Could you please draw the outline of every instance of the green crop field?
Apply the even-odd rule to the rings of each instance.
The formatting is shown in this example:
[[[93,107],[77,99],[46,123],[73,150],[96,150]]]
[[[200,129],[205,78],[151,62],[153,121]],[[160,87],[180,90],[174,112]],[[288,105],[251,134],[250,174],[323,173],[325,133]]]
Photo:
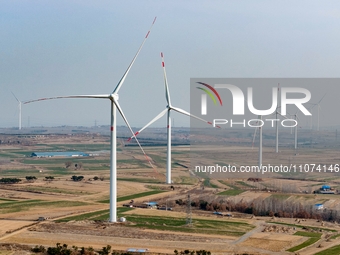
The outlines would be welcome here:
[[[204,186],[214,188],[218,188],[220,187],[216,185],[212,183],[211,183],[209,178],[205,179],[203,183],[204,183]]]
[[[295,235],[307,237],[311,237],[310,238],[301,244],[293,247],[287,250],[287,251],[292,252],[294,252],[311,245],[320,240],[322,234],[321,233],[317,233],[305,232],[299,231],[294,234]]]
[[[117,198],[117,202],[120,202],[135,199],[147,196],[162,193],[166,191],[160,190],[152,190],[150,191],[144,192],[131,195],[120,197]],[[110,201],[111,200],[108,199],[99,201],[97,202],[104,203],[109,203]]]
[[[340,245],[336,245],[332,247],[316,253],[313,255],[339,255],[340,253]]]
[[[186,219],[182,218],[164,217],[134,215],[126,215],[126,219],[134,223],[133,227],[138,227],[151,229],[162,230],[167,230],[181,232],[192,233],[211,234],[233,236],[242,236],[248,231],[249,231],[255,227],[243,222],[211,220],[193,219],[191,227],[186,226]]]
[[[160,183],[160,181],[156,179],[136,178],[119,178],[118,176],[117,180],[120,181],[138,182],[139,183]]]
[[[240,194],[244,192],[244,190],[236,189],[231,189],[224,191],[217,194],[217,195],[230,196],[235,196]]]
[[[106,210],[103,210],[87,213],[82,214],[73,216],[66,217],[62,219],[57,220],[56,222],[64,222],[75,221],[92,220],[96,220],[107,221],[105,220],[109,219],[109,209],[104,209]],[[117,210],[118,217],[120,217],[124,214],[122,213],[133,210],[135,208],[123,207],[118,207]]]

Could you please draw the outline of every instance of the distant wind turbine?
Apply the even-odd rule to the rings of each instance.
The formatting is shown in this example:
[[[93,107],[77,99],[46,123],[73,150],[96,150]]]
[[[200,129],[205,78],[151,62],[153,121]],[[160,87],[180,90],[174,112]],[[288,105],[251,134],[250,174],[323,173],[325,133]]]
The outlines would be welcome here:
[[[172,110],[177,112],[194,118],[211,125],[212,123],[207,121],[192,114],[180,108],[175,107],[171,104],[170,95],[167,79],[165,66],[163,53],[161,53],[162,63],[163,72],[164,76],[165,94],[166,100],[168,105],[167,105],[165,109],[161,112],[141,129],[135,133],[136,136],[153,123],[162,117],[167,113],[167,153],[166,174],[166,182],[167,184],[171,184],[171,119],[170,114]],[[131,137],[127,140],[129,141],[133,138]]]
[[[276,120],[278,120],[278,114],[282,115],[278,112],[279,106],[279,101],[280,95],[279,97],[280,89],[280,85],[278,82],[277,95],[277,101],[276,116]],[[276,121],[276,153],[278,153],[278,121]]]
[[[298,124],[296,124],[295,129],[294,139],[295,143],[294,141],[294,147],[296,151],[297,148],[297,132]],[[297,123],[298,119],[298,118],[297,111],[294,116],[296,117],[294,118]]]
[[[11,92],[13,96],[14,96],[18,103],[19,113],[19,125],[18,129],[21,130],[22,126],[21,121],[22,123],[22,102],[17,98],[13,92]]]
[[[312,105],[311,109],[310,107],[311,111],[315,106],[317,106],[318,114],[318,118],[317,131],[319,131],[320,123],[319,124],[320,117],[319,119],[320,111],[320,104],[322,100],[323,100],[326,95],[325,93],[324,96],[320,99],[318,103],[311,103]],[[312,118],[311,120],[311,128],[312,126]]]
[[[110,100],[111,108],[111,128],[110,151],[110,218],[110,222],[117,222],[117,156],[116,149],[117,151],[116,123],[117,115],[116,110],[118,110],[120,114],[142,151],[146,158],[151,165],[151,162],[145,153],[139,142],[135,136],[120,106],[118,102],[119,97],[118,94],[119,90],[123,84],[127,75],[129,72],[144,44],[147,39],[152,27],[156,20],[155,18],[151,26],[138,50],[127,69],[111,94],[88,95],[59,96],[55,97],[45,98],[38,99],[24,102],[25,104],[39,101],[55,99],[70,98],[88,98],[103,99]]]
[[[259,153],[258,158],[259,156],[258,163],[259,169],[262,169],[262,146],[263,138],[262,131],[263,133],[263,128],[261,125],[259,128],[259,135],[260,139],[259,144]],[[262,116],[259,116],[259,119],[262,123]]]
[[[283,117],[283,118],[287,119],[286,117],[282,115],[279,111],[280,105],[279,101],[280,99],[280,85],[278,82],[277,91],[277,106],[275,112],[276,125],[275,127],[276,127],[275,145],[275,152],[278,153],[279,151],[279,134],[278,129],[279,125],[278,121],[279,116]],[[257,129],[256,127],[253,137],[252,148],[254,147],[255,138],[256,136]],[[262,116],[261,119],[262,121]],[[259,122],[258,120],[257,123]]]

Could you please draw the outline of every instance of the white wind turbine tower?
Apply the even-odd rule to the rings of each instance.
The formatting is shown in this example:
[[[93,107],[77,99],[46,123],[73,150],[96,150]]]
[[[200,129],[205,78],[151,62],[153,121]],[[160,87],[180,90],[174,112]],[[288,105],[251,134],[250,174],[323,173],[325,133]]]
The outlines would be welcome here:
[[[320,99],[318,103],[312,103],[311,111],[315,106],[317,106],[318,114],[318,118],[317,131],[319,131],[319,120],[320,108],[320,104],[323,99],[326,95],[325,93],[324,96]],[[311,128],[312,126],[312,118],[311,120]]]
[[[116,126],[116,121],[117,115],[116,110],[118,110],[123,119],[130,130],[133,136],[136,140],[143,153],[148,160],[151,165],[151,163],[134,134],[120,106],[118,102],[119,97],[118,94],[119,90],[123,84],[127,75],[129,72],[150,33],[152,27],[155,22],[156,18],[155,18],[151,26],[138,50],[127,69],[111,94],[88,95],[59,96],[55,97],[45,98],[38,99],[24,102],[24,104],[40,101],[53,99],[72,98],[90,98],[103,99],[110,100],[111,108],[111,124],[110,155],[110,222],[117,222],[117,155],[116,151],[117,147]]]
[[[276,116],[276,120],[278,120],[278,114],[281,115],[278,111],[279,107],[279,101],[280,95],[279,97],[280,91],[280,85],[278,82],[277,97],[277,101]],[[276,153],[278,153],[278,121],[276,121]]]
[[[259,154],[258,158],[259,156],[258,163],[259,169],[262,169],[262,143],[263,137],[262,135],[263,129],[262,125],[260,128],[259,126],[259,135],[260,139],[259,144]],[[259,115],[259,119],[263,124],[262,118],[263,117]]]
[[[280,85],[278,82],[277,93],[277,105],[275,113],[275,119],[278,120],[278,115],[285,118],[279,111],[280,105]],[[275,152],[277,153],[279,152],[278,147],[279,147],[278,134],[278,130],[279,124],[277,120],[276,122],[276,133],[275,140],[276,138],[275,147]],[[255,140],[257,129],[256,127],[253,138],[252,147],[253,148]]]
[[[22,124],[22,102],[17,98],[13,92],[11,92],[19,104],[18,103],[19,113],[19,125],[18,129],[21,130],[22,126],[21,122]]]
[[[263,129],[262,126],[258,126],[259,127],[256,127],[254,132],[252,144],[252,149],[253,149],[255,141],[257,130],[258,128],[259,130],[259,142],[258,165],[260,170],[262,167],[262,142],[263,138],[262,133]],[[258,117],[259,120],[255,123],[258,124],[261,122],[261,125],[263,124],[262,117],[260,114]]]
[[[209,124],[213,124],[209,122],[190,113],[180,108],[174,107],[171,103],[169,90],[166,73],[164,61],[163,53],[161,53],[162,62],[162,66],[164,75],[165,95],[167,103],[168,104],[165,109],[161,112],[141,129],[135,133],[135,137],[136,136],[153,123],[162,117],[167,113],[167,153],[166,174],[166,182],[167,184],[171,184],[171,132],[171,118],[170,114],[172,110],[185,115],[192,117]],[[129,141],[133,138],[131,137],[127,140]]]
[[[294,142],[295,140],[294,145],[295,151],[297,148],[297,132],[298,124],[296,123],[294,137]],[[297,113],[297,111],[294,116],[296,118],[294,118],[296,122],[297,122],[298,122],[298,118],[299,120]]]

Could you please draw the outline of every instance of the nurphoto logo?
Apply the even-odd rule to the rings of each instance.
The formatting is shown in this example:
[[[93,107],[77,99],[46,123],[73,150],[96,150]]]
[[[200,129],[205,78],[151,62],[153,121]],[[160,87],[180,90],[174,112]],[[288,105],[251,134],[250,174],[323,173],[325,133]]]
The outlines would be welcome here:
[[[248,109],[251,114],[259,116],[267,116],[271,115],[280,109],[280,115],[285,118],[283,120],[270,118],[266,119],[248,119],[250,120],[243,119],[240,123],[232,119],[218,118],[214,118],[212,122],[214,127],[220,125],[224,125],[230,123],[231,127],[238,125],[238,126],[249,127],[262,127],[267,121],[273,128],[275,122],[280,122],[283,127],[294,127],[298,124],[296,120],[287,118],[287,106],[294,106],[306,116],[310,116],[312,115],[309,110],[304,105],[309,102],[311,98],[311,93],[308,89],[299,87],[282,87],[280,90],[279,87],[271,87],[271,106],[266,109],[259,109],[254,106],[255,101],[253,92],[257,88],[250,87],[246,87],[247,94],[247,98],[241,88],[232,84],[210,84],[202,82],[195,82],[201,85],[196,88],[204,92],[201,94],[200,107],[201,111],[200,112],[203,116],[208,114],[208,108],[207,97],[209,96],[214,105],[218,105],[223,106],[222,99],[219,91],[223,91],[226,90],[231,93],[232,99],[232,116],[240,116],[245,115],[245,102],[247,102]],[[258,88],[260,93],[264,90]],[[268,101],[269,97],[265,99]]]

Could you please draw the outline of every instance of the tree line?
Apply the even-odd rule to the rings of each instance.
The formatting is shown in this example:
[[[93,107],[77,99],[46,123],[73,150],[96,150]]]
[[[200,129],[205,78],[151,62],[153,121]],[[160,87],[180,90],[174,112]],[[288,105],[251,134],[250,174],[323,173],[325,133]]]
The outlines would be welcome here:
[[[223,199],[219,198],[209,199],[197,199],[191,201],[191,206],[202,210],[213,211],[237,212],[249,214],[256,216],[262,216],[294,218],[314,219],[328,221],[336,221],[340,222],[340,212],[337,210],[333,210],[327,209],[317,210],[314,208],[314,204],[304,204],[299,201],[289,200],[284,200],[275,196],[271,196],[265,199],[261,198],[257,198],[250,201],[247,201],[243,199],[237,201],[233,199]],[[186,206],[188,202],[181,199],[176,200],[176,204]]]
[[[55,247],[48,247],[47,249],[43,246],[42,245],[38,246],[38,245],[32,248],[31,249],[32,252],[47,255],[130,255],[135,254],[130,252],[116,251],[112,251],[112,247],[109,245],[103,247],[99,250],[95,250],[91,247],[86,248],[84,247],[78,248],[77,246],[73,246],[69,249],[67,244],[60,245],[62,244],[58,243],[57,243]],[[211,253],[210,251],[202,250],[196,250],[198,251],[190,250],[186,250],[182,251],[174,250],[174,254],[177,255],[186,255],[184,254],[192,255],[210,255]]]

